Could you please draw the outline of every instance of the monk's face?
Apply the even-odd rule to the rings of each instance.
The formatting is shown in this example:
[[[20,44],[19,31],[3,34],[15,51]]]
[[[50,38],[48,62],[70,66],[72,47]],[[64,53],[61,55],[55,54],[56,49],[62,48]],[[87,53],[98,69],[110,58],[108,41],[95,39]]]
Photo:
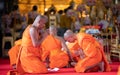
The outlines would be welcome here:
[[[38,28],[41,29],[45,27],[45,21],[46,20],[42,19],[38,22]]]

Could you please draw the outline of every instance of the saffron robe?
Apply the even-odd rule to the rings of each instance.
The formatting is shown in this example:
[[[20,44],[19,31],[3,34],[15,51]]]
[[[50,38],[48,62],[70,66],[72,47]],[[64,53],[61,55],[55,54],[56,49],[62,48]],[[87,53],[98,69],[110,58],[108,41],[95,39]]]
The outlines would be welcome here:
[[[66,66],[68,64],[69,58],[66,52],[61,50],[62,49],[61,42],[61,41],[54,37],[55,36],[50,35],[49,34],[43,42],[42,45],[43,54],[42,57],[44,62],[45,60],[49,55],[49,62],[50,60],[49,67],[51,68],[55,68],[56,67],[60,68]]]
[[[120,67],[119,65],[117,75],[120,75]]]
[[[86,56],[82,59],[79,59],[76,65],[75,64],[75,68],[76,72],[85,72],[85,71],[87,68],[99,63],[99,62],[103,61],[105,65],[104,64],[105,70],[103,71],[110,71],[111,70],[110,65],[109,65],[107,60],[103,51],[103,47],[101,46],[99,42],[98,42],[90,35],[83,33],[78,33],[77,36],[77,40],[78,44],[83,51],[85,55]]]
[[[75,53],[76,50],[79,50],[80,47],[79,46],[76,40],[74,43],[66,42],[66,44],[69,49],[74,60],[77,61],[81,58],[77,55]]]
[[[18,54],[22,41],[20,38],[19,40],[15,41],[15,43],[13,44],[15,44],[8,52],[8,53],[10,60],[10,64],[11,66],[16,64],[16,59],[17,61]]]
[[[38,47],[34,47],[32,43],[31,37],[30,36],[30,32],[29,32],[31,25],[29,25],[25,30],[23,34],[21,47],[19,51],[17,62],[17,71],[20,73],[25,73],[23,72],[32,73],[47,73],[48,72],[46,66],[45,65],[41,60],[41,47],[40,46]]]

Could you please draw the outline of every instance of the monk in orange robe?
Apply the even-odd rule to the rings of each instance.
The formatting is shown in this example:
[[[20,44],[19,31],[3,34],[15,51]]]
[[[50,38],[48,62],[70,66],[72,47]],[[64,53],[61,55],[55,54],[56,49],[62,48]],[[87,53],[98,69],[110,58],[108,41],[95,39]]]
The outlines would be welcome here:
[[[15,45],[8,51],[8,53],[10,60],[10,64],[13,68],[14,70],[16,67],[16,62],[18,55],[18,54],[22,41],[20,38],[19,40],[15,41]]]
[[[91,37],[93,36],[85,33],[81,33],[75,34],[70,30],[67,30],[64,35],[64,39],[67,41],[71,43],[77,41],[78,45],[79,45],[79,49],[77,53],[79,53],[81,59],[78,60],[78,62],[76,62],[75,67],[76,72],[87,72],[100,71],[98,70],[103,71],[109,71],[111,70],[110,65],[109,65],[107,60],[105,56],[103,51],[103,47],[101,46],[99,42],[96,41],[94,37]]]
[[[50,61],[49,66],[51,68],[55,68],[55,67],[59,68],[64,67],[68,65],[69,58],[67,53],[68,49],[65,43],[65,42],[61,37],[57,36],[57,32],[56,27],[51,25],[49,28],[49,34],[43,42],[42,45],[43,54],[42,57],[44,62],[47,57],[49,58],[49,63]]]
[[[40,37],[39,35],[40,29],[41,31],[44,27],[47,20],[46,16],[39,15],[39,17],[38,15],[32,25],[30,25],[26,28],[24,32],[23,31],[22,42],[21,47],[19,51],[18,56],[16,67],[17,72],[21,74],[23,74],[27,72],[28,73],[47,73],[48,71],[45,64],[43,63],[41,58],[42,52],[41,47],[40,45],[45,38],[46,36],[46,34],[42,33]]]

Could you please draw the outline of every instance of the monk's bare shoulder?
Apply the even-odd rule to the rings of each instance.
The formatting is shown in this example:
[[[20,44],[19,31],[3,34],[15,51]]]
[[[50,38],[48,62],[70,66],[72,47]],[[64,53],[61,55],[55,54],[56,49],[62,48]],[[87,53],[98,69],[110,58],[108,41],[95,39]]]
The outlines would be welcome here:
[[[36,28],[32,26],[31,25],[29,32],[30,30],[30,34],[35,34],[36,30]]]

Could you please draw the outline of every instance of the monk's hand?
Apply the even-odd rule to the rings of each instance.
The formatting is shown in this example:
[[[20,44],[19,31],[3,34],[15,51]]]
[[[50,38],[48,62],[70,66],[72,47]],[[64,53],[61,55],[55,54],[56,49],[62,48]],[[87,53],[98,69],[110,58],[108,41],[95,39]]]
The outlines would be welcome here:
[[[42,34],[43,39],[44,38],[47,37],[48,34],[47,31],[44,31]]]

